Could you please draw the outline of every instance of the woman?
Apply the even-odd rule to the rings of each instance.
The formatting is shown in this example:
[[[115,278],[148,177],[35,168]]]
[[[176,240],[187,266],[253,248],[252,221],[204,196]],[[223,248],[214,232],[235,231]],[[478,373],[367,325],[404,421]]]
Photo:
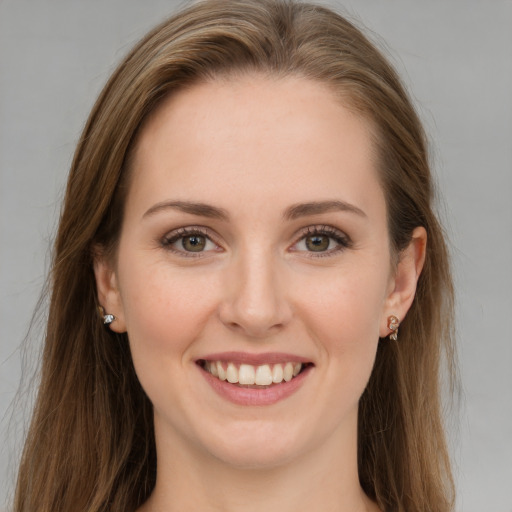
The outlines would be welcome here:
[[[79,143],[72,166],[54,252],[51,300],[40,390],[19,474],[15,511],[198,510],[294,510],[298,507],[343,511],[451,511],[453,483],[441,421],[438,374],[443,351],[451,364],[452,283],[443,235],[431,207],[433,194],[423,129],[394,71],[368,40],[345,19],[319,6],[276,1],[208,0],[184,10],[149,33],[119,66],[97,101]]]

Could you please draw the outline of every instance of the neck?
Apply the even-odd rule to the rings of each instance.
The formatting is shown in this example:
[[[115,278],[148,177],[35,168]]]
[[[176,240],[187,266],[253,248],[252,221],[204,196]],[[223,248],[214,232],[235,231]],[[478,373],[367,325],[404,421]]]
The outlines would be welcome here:
[[[185,510],[207,512],[233,512],[243,510],[247,512],[290,512],[298,510],[321,510],[325,512],[378,512],[378,508],[363,492],[358,481],[356,431],[351,443],[339,442],[346,437],[340,436],[295,458],[291,461],[275,467],[255,468],[243,468],[231,466],[209,454],[199,452],[189,446],[185,448],[182,443],[164,443],[156,429],[158,459],[156,488],[148,501],[138,512],[171,512]]]

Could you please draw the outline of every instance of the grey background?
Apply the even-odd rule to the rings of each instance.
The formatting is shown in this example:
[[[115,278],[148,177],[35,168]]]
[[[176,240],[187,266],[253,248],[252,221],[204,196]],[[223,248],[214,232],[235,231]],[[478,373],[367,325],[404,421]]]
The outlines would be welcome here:
[[[512,512],[512,154],[512,0],[349,0],[336,4],[376,33],[411,89],[431,139],[433,160],[444,199],[441,210],[452,243],[458,298],[458,336],[463,391],[460,409],[449,415],[451,443],[459,494],[457,511]],[[11,490],[26,411],[20,404],[11,405],[21,378],[21,345],[44,280],[50,240],[54,231],[68,167],[79,133],[95,98],[114,66],[145,31],[175,9],[178,1],[100,0],[0,0],[0,508]],[[30,338],[32,361],[36,359],[41,329],[35,328]]]

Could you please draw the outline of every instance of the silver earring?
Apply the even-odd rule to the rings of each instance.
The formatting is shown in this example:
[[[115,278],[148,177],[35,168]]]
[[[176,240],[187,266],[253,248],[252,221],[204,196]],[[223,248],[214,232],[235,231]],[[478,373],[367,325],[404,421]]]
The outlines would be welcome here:
[[[110,325],[114,320],[115,322],[116,318],[113,314],[107,314],[102,306],[98,306],[99,313],[103,320],[103,324],[106,325]]]
[[[103,315],[103,321],[104,325],[110,325],[114,320],[115,322],[116,318],[114,315],[110,314],[107,314]]]
[[[398,329],[400,322],[400,321],[397,316],[392,315],[388,317],[388,328],[392,331],[389,336],[390,340],[397,341],[398,337]]]

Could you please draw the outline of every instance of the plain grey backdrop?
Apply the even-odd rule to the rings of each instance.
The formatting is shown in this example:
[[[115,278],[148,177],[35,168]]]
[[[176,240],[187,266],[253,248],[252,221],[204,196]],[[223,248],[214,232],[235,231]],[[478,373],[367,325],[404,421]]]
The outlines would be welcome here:
[[[344,2],[323,2],[337,7],[369,30],[371,36],[382,44],[410,88],[431,139],[434,168],[444,200],[441,211],[451,241],[458,298],[458,340],[463,391],[460,412],[450,416],[450,438],[459,494],[457,510],[467,512],[512,512],[512,78],[512,0],[348,0]],[[181,2],[160,0],[0,0],[0,509],[12,490],[16,463],[23,432],[24,407],[11,404],[22,378],[21,346],[45,278],[49,244],[53,236],[68,168],[83,124],[97,94],[118,61],[150,27],[174,11]],[[41,330],[36,327],[30,337],[32,360],[37,356]]]

